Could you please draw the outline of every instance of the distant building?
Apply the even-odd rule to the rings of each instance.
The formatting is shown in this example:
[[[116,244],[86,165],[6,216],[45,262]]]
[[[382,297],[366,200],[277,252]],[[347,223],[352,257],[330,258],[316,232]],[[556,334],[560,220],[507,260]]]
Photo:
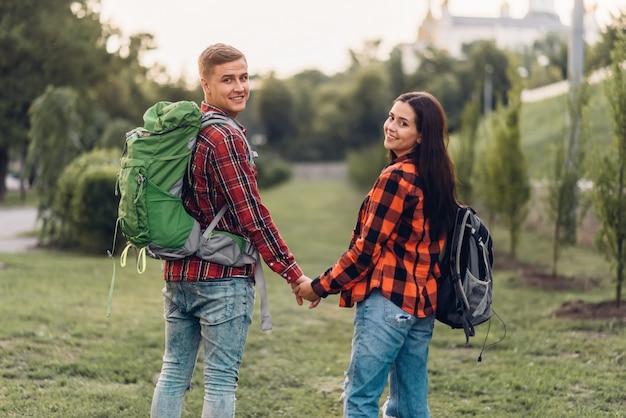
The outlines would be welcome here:
[[[417,38],[414,43],[402,45],[405,70],[410,72],[415,70],[418,64],[415,52],[424,50],[429,46],[446,51],[455,58],[463,58],[462,46],[476,41],[490,39],[494,40],[499,48],[513,50],[518,50],[532,45],[536,40],[544,38],[549,32],[563,35],[566,40],[569,35],[570,28],[561,22],[559,16],[555,13],[554,0],[529,0],[528,14],[521,18],[514,18],[509,15],[509,2],[504,0],[501,5],[499,17],[480,17],[458,16],[452,15],[448,8],[448,0],[443,0],[441,7],[441,15],[438,19],[433,15],[431,3],[425,18],[418,29]],[[595,16],[595,5],[587,9],[584,23],[585,39],[588,44],[593,44],[598,40],[599,30]]]

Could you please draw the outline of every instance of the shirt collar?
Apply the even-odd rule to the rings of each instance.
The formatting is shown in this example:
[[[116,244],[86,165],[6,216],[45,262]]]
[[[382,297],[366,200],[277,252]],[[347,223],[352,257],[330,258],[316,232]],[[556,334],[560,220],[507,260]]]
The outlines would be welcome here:
[[[228,116],[225,112],[217,107],[210,104],[205,101],[202,101],[201,106],[201,110],[203,113],[212,112],[216,112]]]
[[[241,129],[244,133],[247,133],[246,129],[238,120],[233,118],[224,112],[224,111],[217,107],[210,104],[205,101],[202,101],[201,106],[201,112],[204,113],[213,112],[218,113],[233,120]]]
[[[415,150],[408,153],[394,159],[391,163],[397,163],[401,162],[414,161],[416,162],[418,157],[418,152]]]

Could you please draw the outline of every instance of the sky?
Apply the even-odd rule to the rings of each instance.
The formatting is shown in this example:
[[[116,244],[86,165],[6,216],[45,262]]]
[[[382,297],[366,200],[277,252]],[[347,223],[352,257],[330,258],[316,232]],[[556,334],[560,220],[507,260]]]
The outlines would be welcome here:
[[[165,66],[172,77],[177,78],[183,75],[189,82],[197,79],[197,57],[206,46],[218,42],[228,43],[242,51],[247,57],[250,74],[266,75],[273,71],[278,77],[288,77],[307,69],[317,69],[331,75],[345,70],[349,64],[349,49],[360,51],[367,40],[381,40],[380,50],[383,60],[395,45],[415,41],[420,24],[427,13],[429,2],[436,17],[440,16],[441,0],[179,0],[101,0],[101,20],[119,28],[125,37],[140,32],[153,33],[158,49],[145,55],[143,63],[148,66],[157,63]],[[449,10],[453,15],[497,17],[503,0],[448,0]],[[596,0],[598,23],[603,27],[611,14],[626,9],[626,0]],[[553,0],[555,10],[564,24],[569,24],[574,0]],[[528,2],[521,0],[509,0],[511,17],[522,17],[528,12]],[[592,0],[585,0],[585,5],[592,4]]]

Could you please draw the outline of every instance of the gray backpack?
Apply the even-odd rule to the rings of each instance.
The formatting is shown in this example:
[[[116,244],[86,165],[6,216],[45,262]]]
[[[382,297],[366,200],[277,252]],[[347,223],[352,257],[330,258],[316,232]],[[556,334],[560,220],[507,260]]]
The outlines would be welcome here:
[[[436,319],[454,329],[463,329],[466,337],[466,346],[469,345],[469,338],[475,335],[474,326],[478,325],[490,320],[492,315],[492,309],[493,277],[492,273],[493,257],[492,240],[488,229],[476,214],[475,210],[469,207],[458,207],[454,226],[447,235],[445,248],[440,259],[441,275],[438,284]]]

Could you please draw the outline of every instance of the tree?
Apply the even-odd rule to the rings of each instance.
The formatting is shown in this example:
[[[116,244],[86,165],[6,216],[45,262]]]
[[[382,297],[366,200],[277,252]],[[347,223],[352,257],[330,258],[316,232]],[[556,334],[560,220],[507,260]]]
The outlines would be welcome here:
[[[508,105],[508,95],[512,87],[509,66],[510,56],[504,51],[498,48],[495,41],[490,40],[488,41],[477,41],[464,47],[463,51],[467,58],[464,62],[459,76],[461,79],[461,88],[468,93],[468,99],[472,95],[476,95],[481,98],[481,108],[490,111],[494,109],[497,103]]]
[[[618,15],[612,15],[611,21],[604,29],[601,35],[600,41],[590,48],[590,52],[586,58],[586,69],[589,72],[607,67],[611,65],[611,54],[615,47],[615,46],[619,39],[619,34],[626,32],[626,10],[622,10]]]
[[[473,188],[476,148],[478,136],[477,131],[480,118],[480,111],[476,103],[471,101],[466,103],[463,109],[462,123],[460,133],[458,136],[459,141],[459,145],[454,154],[455,156],[456,176],[458,180],[458,188],[460,199],[465,203],[471,205],[473,202]]]
[[[427,90],[437,97],[446,111],[449,132],[454,132],[460,125],[463,106],[472,96],[472,88],[466,89],[463,83],[463,72],[465,65],[449,55],[447,51],[439,50],[431,46],[418,55],[419,67],[415,72],[407,77],[406,85],[409,90]]]
[[[509,249],[511,256],[515,259],[520,235],[527,213],[527,204],[530,199],[530,184],[528,172],[528,165],[522,148],[519,127],[519,118],[521,106],[521,83],[515,71],[510,69],[509,76],[513,80],[513,86],[508,97],[508,106],[501,108],[492,116],[491,123],[493,134],[493,141],[491,152],[487,153],[486,160],[487,179],[491,183],[484,186],[492,190],[489,194],[494,198],[489,200],[493,210],[502,217],[503,222],[508,229],[510,238]]]
[[[291,94],[295,132],[293,136],[289,138],[289,148],[294,151],[288,155],[289,159],[300,161],[307,161],[316,160],[325,157],[326,144],[322,138],[317,137],[313,126],[318,110],[315,105],[316,97],[320,91],[325,90],[325,86],[332,83],[332,78],[317,70],[305,70],[284,81]],[[250,97],[253,101],[256,97],[256,93]],[[254,104],[250,107],[254,108]]]
[[[596,241],[599,248],[605,253],[616,273],[616,304],[619,308],[621,301],[621,293],[626,267],[626,118],[626,71],[623,66],[626,61],[626,37],[625,33],[619,33],[614,48],[611,53],[611,73],[606,83],[606,93],[609,100],[614,129],[612,147],[604,152],[598,151],[600,154],[595,163],[590,164],[594,186],[591,195],[594,211],[600,223]]]
[[[381,140],[382,125],[386,117],[392,99],[387,76],[383,66],[377,64],[361,68],[357,71],[355,79],[346,102],[347,111],[344,116],[351,127],[349,134],[344,140],[347,149],[357,149]]]
[[[548,33],[545,37],[534,42],[533,47],[536,62],[548,68],[554,68],[559,75],[558,80],[562,80],[567,78],[568,62],[568,45],[567,38],[561,34],[553,33]]]
[[[29,122],[28,110],[35,99],[44,92],[48,85],[83,88],[96,83],[106,75],[109,56],[98,15],[92,11],[89,0],[48,0],[34,5],[32,1],[14,0],[3,0],[0,4],[0,83],[3,98],[0,102],[0,159],[0,179],[4,179],[11,154],[17,152],[24,154],[27,145]],[[0,181],[0,201],[6,193],[4,181]]]
[[[294,100],[288,87],[283,81],[278,79],[272,74],[269,78],[265,79],[262,84],[260,89],[255,93],[254,112],[260,120],[264,128],[268,144],[276,151],[280,151],[287,145],[286,140],[295,134],[295,117],[293,104]]]
[[[345,84],[325,83],[316,90],[313,95],[312,100],[314,112],[312,123],[311,140],[309,144],[309,154],[314,155],[317,160],[337,161],[343,159],[346,150],[345,141],[350,135],[352,124],[346,120],[346,115],[350,107],[350,92],[351,86]]]
[[[391,51],[388,61],[386,63],[387,70],[389,75],[390,83],[390,88],[393,96],[396,97],[407,91],[407,83],[404,66],[402,51],[398,46]]]
[[[36,191],[38,198],[38,218],[43,221],[43,236],[53,232],[57,227],[57,217],[49,209],[53,206],[56,194],[58,181],[66,165],[84,149],[80,141],[81,121],[78,115],[78,100],[76,91],[68,87],[56,88],[48,87],[43,95],[36,99],[31,108],[31,128],[29,134],[31,139],[27,161],[28,170],[36,172]]]
[[[583,147],[578,144],[578,139],[584,140],[583,130],[584,115],[588,100],[587,86],[584,82],[576,86],[571,86],[568,104],[568,110],[569,128],[565,137],[566,142],[558,144],[555,154],[553,177],[549,179],[547,201],[548,216],[553,222],[552,277],[557,275],[557,267],[561,246],[576,243],[576,227],[571,228],[572,218],[575,226],[577,217],[576,213],[571,214],[572,210],[576,210],[578,199],[578,184],[583,175],[578,167],[582,167],[584,154]]]

